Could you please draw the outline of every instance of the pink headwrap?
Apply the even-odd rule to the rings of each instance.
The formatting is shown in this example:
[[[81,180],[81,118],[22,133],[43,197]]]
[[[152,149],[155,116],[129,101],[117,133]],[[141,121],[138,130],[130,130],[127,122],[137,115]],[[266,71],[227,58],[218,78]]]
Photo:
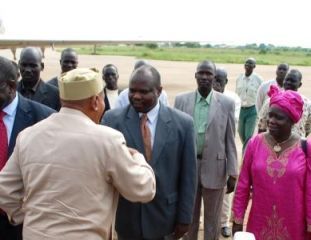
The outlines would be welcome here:
[[[268,95],[270,98],[270,102],[269,106],[275,105],[277,106],[287,114],[294,123],[297,123],[300,119],[302,115],[303,111],[303,107],[304,103],[302,98],[299,93],[296,92],[291,90],[281,91],[277,86],[273,85],[271,85],[269,90]]]

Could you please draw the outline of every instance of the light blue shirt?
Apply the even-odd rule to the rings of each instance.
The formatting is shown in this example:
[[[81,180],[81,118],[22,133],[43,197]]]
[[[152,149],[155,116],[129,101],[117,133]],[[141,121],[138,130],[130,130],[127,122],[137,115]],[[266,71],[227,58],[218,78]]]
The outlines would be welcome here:
[[[16,96],[10,104],[3,109],[3,110],[6,114],[3,119],[3,121],[5,125],[7,130],[8,144],[10,143],[10,140],[13,127],[16,114],[18,102],[18,95],[16,92]]]
[[[151,133],[151,146],[153,147],[154,140],[156,128],[158,117],[160,107],[159,100],[155,107],[148,112],[147,115],[148,118],[147,123]],[[142,115],[142,113],[139,113],[139,117],[143,116]]]

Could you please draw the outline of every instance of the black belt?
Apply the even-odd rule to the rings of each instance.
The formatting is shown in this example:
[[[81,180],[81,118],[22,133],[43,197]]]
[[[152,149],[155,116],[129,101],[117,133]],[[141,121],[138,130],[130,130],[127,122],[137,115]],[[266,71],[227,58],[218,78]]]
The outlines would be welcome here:
[[[245,107],[241,107],[241,109],[249,109],[255,107],[255,105],[251,105],[253,106]]]
[[[202,159],[202,154],[197,154],[197,159]]]

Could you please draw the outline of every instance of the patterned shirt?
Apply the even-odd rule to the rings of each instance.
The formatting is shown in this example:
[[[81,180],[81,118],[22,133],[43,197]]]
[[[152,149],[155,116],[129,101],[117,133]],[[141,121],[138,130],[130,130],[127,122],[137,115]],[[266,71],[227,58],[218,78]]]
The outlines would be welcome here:
[[[311,130],[311,101],[307,98],[305,96],[301,95],[302,98],[304,102],[303,109],[303,114],[299,122],[293,125],[292,132],[298,134],[302,137],[306,137],[310,134]],[[269,109],[269,97],[265,102],[259,113],[259,117],[258,128],[261,131],[266,131],[268,127],[267,128],[267,124]]]
[[[262,83],[263,81],[261,77],[255,73],[252,73],[249,77],[245,76],[245,74],[242,74],[237,78],[236,83],[236,92],[240,98],[241,100],[241,106],[243,107],[247,107],[254,106],[256,102],[257,93],[258,89]]]

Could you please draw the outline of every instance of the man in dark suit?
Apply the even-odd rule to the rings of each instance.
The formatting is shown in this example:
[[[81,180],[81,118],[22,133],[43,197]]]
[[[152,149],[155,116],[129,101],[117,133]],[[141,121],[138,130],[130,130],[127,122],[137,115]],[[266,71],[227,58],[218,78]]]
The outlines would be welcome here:
[[[61,53],[60,63],[61,69],[61,74],[65,73],[78,67],[78,56],[75,50],[71,48],[65,48]],[[56,76],[47,82],[47,83],[56,87],[57,89],[58,87],[58,80],[59,76]]]
[[[20,71],[22,78],[18,84],[17,90],[25,97],[48,106],[49,107],[55,109],[57,112],[60,108],[60,103],[59,92],[57,88],[44,82],[40,77],[40,73],[44,68],[44,64],[42,61],[42,55],[39,49],[32,47],[28,47],[23,49],[20,56],[19,65]]]
[[[162,89],[161,84],[160,75],[156,69],[151,66],[143,66],[134,71],[131,77],[129,85],[129,95],[130,105],[123,108],[117,108],[107,112],[104,116],[102,123],[122,132],[129,146],[137,149],[144,154],[155,173],[157,186],[155,198],[149,203],[143,204],[131,202],[120,196],[116,218],[116,229],[119,240],[132,240],[155,239],[160,240],[174,238],[178,239],[186,233],[192,221],[192,216],[196,186],[196,161],[194,127],[191,117],[177,110],[175,110],[160,103],[158,99]]]
[[[25,128],[30,126],[47,117],[55,111],[43,105],[27,99],[16,93],[18,70],[12,62],[6,58],[0,57],[0,141],[1,145],[0,150],[0,171],[4,166],[12,152],[13,151],[18,133]],[[0,208],[0,240],[18,240],[22,239],[22,225],[14,226],[10,224],[5,213]]]
[[[118,88],[118,80],[119,76],[117,67],[112,64],[108,64],[103,67],[102,72],[102,78],[105,83],[104,92],[103,90],[104,96],[105,108],[105,112],[111,109],[115,108],[117,99],[120,92]]]

